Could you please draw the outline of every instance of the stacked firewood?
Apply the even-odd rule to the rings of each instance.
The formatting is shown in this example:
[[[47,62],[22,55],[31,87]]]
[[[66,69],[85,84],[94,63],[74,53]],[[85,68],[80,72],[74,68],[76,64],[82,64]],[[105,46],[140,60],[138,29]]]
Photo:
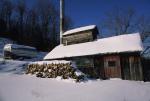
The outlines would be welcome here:
[[[47,78],[57,78],[55,77],[60,76],[64,79],[73,78],[71,79],[76,79],[77,82],[82,80],[84,79],[84,75],[76,75],[76,69],[72,67],[70,63],[65,63],[67,64],[62,63],[56,64],[38,64],[32,63],[34,64],[29,64],[26,71],[26,74],[32,74],[38,76],[36,77]]]

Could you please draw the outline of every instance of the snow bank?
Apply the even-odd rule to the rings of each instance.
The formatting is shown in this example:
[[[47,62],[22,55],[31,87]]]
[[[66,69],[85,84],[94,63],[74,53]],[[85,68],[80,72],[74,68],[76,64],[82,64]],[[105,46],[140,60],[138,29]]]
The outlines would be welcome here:
[[[16,49],[20,48],[27,49],[36,50],[36,48],[28,46],[15,44],[6,44],[4,47],[5,50],[12,51],[10,50],[11,48]]]
[[[24,61],[20,61],[6,60],[0,59],[0,73],[4,73],[15,74],[24,74],[26,69],[26,67],[28,63],[29,62]]]
[[[100,81],[102,80],[91,81],[84,83],[80,83],[62,82],[59,78],[58,82],[57,80],[49,79],[44,78],[42,79],[27,75],[4,75],[0,74],[0,101],[150,101],[150,83],[138,82],[131,81],[117,80],[108,80]]]
[[[50,59],[56,59],[72,57],[83,56],[93,55],[106,54],[116,53],[129,52],[139,52],[143,50],[142,42],[141,41],[140,34],[138,33],[133,33],[135,34],[130,34],[117,36],[106,38],[100,39],[96,41],[83,43],[71,45],[66,46],[60,45],[56,47],[49,53],[44,57],[45,60]]]

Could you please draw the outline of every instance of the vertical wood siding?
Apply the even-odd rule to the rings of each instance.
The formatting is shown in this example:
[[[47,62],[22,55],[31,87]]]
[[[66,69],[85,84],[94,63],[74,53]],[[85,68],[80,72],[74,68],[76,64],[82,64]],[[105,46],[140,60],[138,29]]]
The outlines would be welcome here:
[[[130,72],[130,68],[129,57],[127,56],[122,56],[121,59],[121,64],[122,74],[122,78],[126,80],[129,80],[131,77]]]
[[[63,44],[66,45],[68,45],[80,43],[89,42],[94,40],[94,37],[92,31],[83,31],[85,32],[81,32],[69,35],[63,36]],[[67,43],[68,44],[66,44],[66,43]]]
[[[140,57],[135,56],[137,57],[131,56],[129,57],[130,67],[130,72],[131,78],[129,79],[134,80],[143,80],[143,76],[141,62]]]
[[[105,76],[109,78],[121,78],[121,71],[120,58],[119,56],[105,56],[104,59],[104,66]],[[109,66],[108,63],[110,61],[114,61],[115,62],[115,66]]]

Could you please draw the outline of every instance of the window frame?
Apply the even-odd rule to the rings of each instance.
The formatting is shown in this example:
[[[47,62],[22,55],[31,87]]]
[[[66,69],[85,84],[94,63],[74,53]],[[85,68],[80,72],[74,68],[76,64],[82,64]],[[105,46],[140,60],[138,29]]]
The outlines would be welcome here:
[[[116,67],[117,65],[117,64],[116,60],[111,60],[107,61],[107,66],[110,67]]]

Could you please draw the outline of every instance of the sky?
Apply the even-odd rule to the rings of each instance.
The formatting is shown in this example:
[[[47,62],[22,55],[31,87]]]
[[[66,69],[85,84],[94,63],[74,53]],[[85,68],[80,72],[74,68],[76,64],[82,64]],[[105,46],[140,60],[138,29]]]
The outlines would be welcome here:
[[[115,7],[126,9],[131,8],[135,10],[137,15],[138,13],[141,17],[143,15],[147,17],[150,17],[150,0],[65,0],[65,15],[69,16],[71,19],[73,23],[72,29],[73,28],[74,28],[91,25],[97,25],[99,29],[100,33],[106,34],[104,35],[107,36],[111,36],[112,34],[106,31],[102,31],[100,25],[102,25],[102,23],[106,16],[106,13],[108,13],[112,11],[112,9],[117,8]],[[30,6],[34,5],[34,3],[38,0],[24,0],[26,1],[28,6],[30,7]],[[60,0],[49,0],[54,2],[54,4],[58,9],[59,11]],[[11,0],[15,2],[19,0]]]
[[[143,15],[150,16],[150,0],[65,0],[65,11],[66,15],[70,16],[73,21],[74,25],[74,27],[83,26],[93,24],[99,25],[104,18],[106,13],[112,11],[110,10],[114,8],[115,7],[129,8],[128,7],[135,9],[136,10],[138,14]]]
[[[127,8],[132,8],[136,10],[138,14],[143,15],[150,16],[150,0],[65,0],[65,14],[71,18],[73,22],[73,27],[78,27],[82,26],[91,25],[95,24],[95,25],[99,26],[102,21],[105,17],[105,15],[106,13],[112,11],[110,10],[116,7]],[[32,5],[36,0],[26,0],[28,5]],[[58,8],[59,10],[59,4],[60,0],[52,0]],[[15,1],[17,0],[13,0]]]
[[[150,18],[150,0],[65,0],[65,14],[70,17],[73,22],[73,24],[72,28],[76,28],[84,26],[93,25],[97,25],[99,30],[99,36],[102,37],[106,37],[113,36],[113,34],[108,31],[103,30],[100,26],[105,18],[106,17],[106,13],[108,13],[112,11],[112,9],[116,8],[116,7],[125,9],[128,8],[133,8],[136,12],[137,15],[138,13],[141,17],[143,15]],[[26,1],[28,6],[30,7],[34,5],[34,3],[38,0],[24,0]],[[58,9],[59,11],[60,0],[49,0],[54,2],[54,4]],[[15,2],[19,0],[11,0]],[[149,41],[150,39],[150,38],[148,39]]]

